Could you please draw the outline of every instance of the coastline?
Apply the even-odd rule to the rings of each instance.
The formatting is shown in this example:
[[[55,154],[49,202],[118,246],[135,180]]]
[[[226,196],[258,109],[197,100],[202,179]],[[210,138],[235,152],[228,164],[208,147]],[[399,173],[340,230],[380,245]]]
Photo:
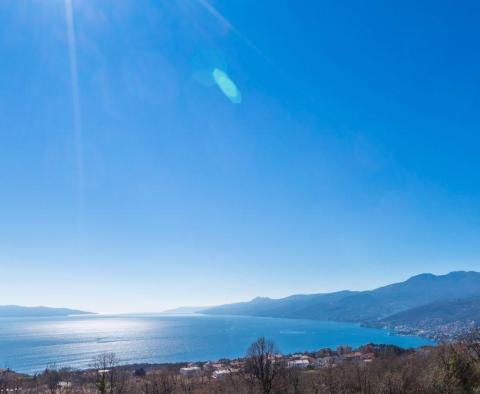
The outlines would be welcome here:
[[[114,352],[127,364],[142,363],[159,364],[242,357],[251,342],[261,336],[273,339],[284,354],[324,348],[334,348],[339,345],[358,347],[366,343],[382,343],[395,345],[405,348],[418,347],[432,344],[430,340],[416,336],[392,335],[391,330],[381,330],[361,327],[360,323],[292,319],[198,315],[194,316],[182,315],[151,315],[145,316],[131,315],[111,316],[94,316],[32,320],[11,320],[0,327],[0,338],[4,338],[1,359],[2,366],[28,373],[40,372],[50,363],[76,368],[86,369],[92,355],[104,352]],[[20,334],[23,340],[14,342],[7,338],[13,338],[12,334]]]
[[[279,353],[275,355],[276,359],[281,360],[287,364],[299,360],[309,360],[304,366],[314,369],[351,362],[362,362],[369,363],[383,353],[399,354],[421,352],[427,349],[433,348],[437,345],[426,345],[419,348],[403,348],[395,345],[367,343],[357,348],[353,348],[347,345],[340,345],[335,349],[327,348],[284,354]],[[98,358],[106,355],[114,356],[117,362],[113,367],[123,370],[132,371],[142,369],[148,371],[165,370],[179,373],[182,368],[197,366],[201,368],[209,368],[209,370],[231,368],[232,365],[239,368],[245,364],[246,356],[235,358],[222,358],[214,360],[180,361],[182,362],[144,362],[124,363],[113,353],[100,353],[95,357]],[[54,363],[47,365],[43,371],[31,372],[23,372],[8,368],[0,368],[0,373],[7,371],[26,378],[31,378],[46,371],[51,370],[67,371],[72,373],[81,374],[87,374],[97,371],[98,367],[93,366],[96,362],[94,357],[89,367],[83,368],[72,368],[67,365],[63,365],[60,363]]]

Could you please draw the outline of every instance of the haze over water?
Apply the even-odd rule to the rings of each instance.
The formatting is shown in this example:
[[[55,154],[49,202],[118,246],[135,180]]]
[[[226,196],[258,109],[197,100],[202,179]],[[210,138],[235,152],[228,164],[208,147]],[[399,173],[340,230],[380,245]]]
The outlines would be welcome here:
[[[103,352],[115,352],[124,364],[216,360],[222,358],[243,357],[248,346],[259,336],[265,336],[274,340],[283,354],[343,345],[359,346],[370,342],[395,344],[404,347],[416,347],[432,343],[420,337],[391,335],[388,331],[361,327],[356,324],[316,321],[250,317],[190,315],[96,315],[87,316],[44,318],[0,318],[0,367],[8,367],[17,371],[31,373],[42,371],[49,363],[76,368],[88,368],[94,356]]]

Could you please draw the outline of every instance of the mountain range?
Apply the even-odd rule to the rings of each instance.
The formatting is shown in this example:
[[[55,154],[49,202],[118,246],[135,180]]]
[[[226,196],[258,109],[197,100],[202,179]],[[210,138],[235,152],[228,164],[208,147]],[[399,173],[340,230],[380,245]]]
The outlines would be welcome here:
[[[4,306],[0,306],[0,317],[37,317],[58,316],[79,315],[88,314],[92,313],[83,311],[65,308],[53,308],[41,306],[33,307],[28,307],[13,305],[6,305]]]
[[[325,320],[330,320],[390,326],[401,325],[412,325],[423,319],[424,322],[441,322],[446,323],[460,320],[480,322],[480,273],[472,271],[458,271],[443,275],[423,274],[412,277],[405,281],[366,291],[341,291],[337,292],[305,295],[294,295],[279,299],[263,298],[259,297],[247,302],[229,304],[200,310],[205,314],[221,314]]]
[[[480,325],[480,273],[472,271],[457,271],[444,275],[420,274],[405,281],[365,291],[353,291],[347,290],[330,293],[308,294],[300,294],[278,299],[273,299],[266,297],[257,297],[250,301],[210,307],[183,307],[168,311],[172,313],[198,313],[214,315],[238,315],[283,318],[326,320],[360,323],[369,326],[399,329],[406,333],[420,333],[433,338],[450,336],[474,325]],[[0,317],[30,317],[90,314],[90,312],[66,308],[30,307],[8,305],[0,307]]]

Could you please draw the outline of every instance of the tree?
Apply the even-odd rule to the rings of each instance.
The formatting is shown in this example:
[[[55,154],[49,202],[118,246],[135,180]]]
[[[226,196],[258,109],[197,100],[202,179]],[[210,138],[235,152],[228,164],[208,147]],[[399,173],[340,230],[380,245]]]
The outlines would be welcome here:
[[[115,353],[104,353],[95,357],[93,361],[93,368],[97,370],[96,381],[96,385],[100,394],[120,394],[125,392],[125,387],[127,382],[127,378],[124,371],[122,371],[118,368],[119,360]]]
[[[275,356],[279,353],[273,341],[265,339],[264,337],[259,337],[249,348],[246,357],[246,372],[252,376],[253,376],[260,386],[263,393],[268,394],[272,393],[273,385],[281,368],[281,363],[276,362]]]
[[[480,326],[476,326],[469,330],[466,334],[460,338],[460,341],[465,344],[465,345],[472,356],[476,361],[480,361]]]
[[[167,371],[161,371],[149,375],[146,383],[144,387],[144,394],[171,394],[175,393],[178,384],[177,376]]]
[[[60,374],[56,365],[57,364],[50,364],[45,370],[44,375],[48,389],[50,393],[55,394],[57,391],[60,381],[61,381]]]

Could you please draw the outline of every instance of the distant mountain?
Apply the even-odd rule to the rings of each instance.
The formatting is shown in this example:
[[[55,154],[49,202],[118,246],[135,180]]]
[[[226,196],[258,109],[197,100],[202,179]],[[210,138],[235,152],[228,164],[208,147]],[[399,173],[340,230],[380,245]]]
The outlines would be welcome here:
[[[187,307],[180,307],[167,310],[166,310],[161,313],[184,314],[191,314],[200,312],[208,307],[189,306],[185,306]]]
[[[463,324],[467,326],[480,324],[480,296],[467,298],[441,301],[438,301],[404,311],[390,316],[379,321],[380,325],[390,327],[407,326],[422,329],[426,329],[430,327],[434,324],[437,326],[442,325],[446,325],[454,323],[459,324]]]
[[[77,315],[86,314],[91,314],[91,312],[86,312],[84,311],[65,308],[51,308],[42,306],[34,307],[26,307],[14,305],[7,305],[5,306],[0,306],[0,317],[36,317],[59,316]]]
[[[200,312],[208,314],[223,314],[294,318],[356,322],[368,322],[380,320],[397,313],[438,301],[453,299],[460,299],[480,295],[480,273],[459,271],[444,275],[422,274],[411,278],[403,282],[390,285],[367,291],[342,291],[333,293],[304,295],[294,295],[283,299],[256,298],[249,302],[224,305],[203,310]]]

